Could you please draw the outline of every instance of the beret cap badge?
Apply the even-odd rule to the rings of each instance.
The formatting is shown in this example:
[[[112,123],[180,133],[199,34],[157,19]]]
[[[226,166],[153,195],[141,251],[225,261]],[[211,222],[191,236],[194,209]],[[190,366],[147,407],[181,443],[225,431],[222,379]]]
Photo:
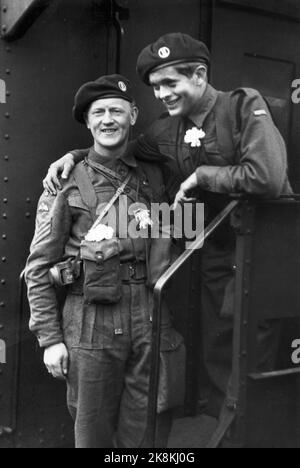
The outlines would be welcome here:
[[[162,59],[166,59],[170,56],[171,52],[169,48],[167,47],[161,47],[158,52],[159,57]]]
[[[127,91],[127,87],[125,83],[123,81],[119,81],[118,85],[121,91],[125,92]]]
[[[210,53],[206,45],[202,42],[186,34],[180,33],[171,33],[163,36],[153,43],[144,48],[140,54],[137,61],[137,72],[146,85],[150,85],[150,74],[157,68],[175,64],[192,62],[195,63],[203,63],[209,66],[210,60]]]

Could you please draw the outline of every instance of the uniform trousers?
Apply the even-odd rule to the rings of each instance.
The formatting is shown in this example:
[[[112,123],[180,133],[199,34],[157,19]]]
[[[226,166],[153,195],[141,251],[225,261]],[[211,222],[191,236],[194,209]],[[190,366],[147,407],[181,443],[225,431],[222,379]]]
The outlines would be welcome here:
[[[75,422],[75,436],[76,448],[139,448],[143,443],[146,429],[150,368],[151,341],[152,325],[150,317],[152,313],[153,301],[152,292],[143,284],[133,283],[123,284],[123,295],[120,303],[113,305],[97,305],[85,304],[83,296],[68,294],[63,312],[63,327],[65,340],[70,356],[70,362],[67,383],[67,399],[69,410]],[[158,447],[166,447],[172,420],[171,411],[158,415],[156,443]],[[172,327],[167,309],[163,312],[162,331],[163,338],[170,341],[170,347],[177,333]]]

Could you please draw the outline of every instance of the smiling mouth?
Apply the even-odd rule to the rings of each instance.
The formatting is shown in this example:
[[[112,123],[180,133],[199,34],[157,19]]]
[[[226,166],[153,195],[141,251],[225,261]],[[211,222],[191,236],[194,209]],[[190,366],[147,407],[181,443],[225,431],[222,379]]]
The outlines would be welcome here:
[[[119,130],[115,129],[102,129],[101,132],[103,134],[109,136],[113,135]]]
[[[166,102],[168,101],[164,101],[164,104],[167,106],[165,107],[172,108],[176,107],[179,102],[181,98],[177,98],[177,99],[170,101]]]

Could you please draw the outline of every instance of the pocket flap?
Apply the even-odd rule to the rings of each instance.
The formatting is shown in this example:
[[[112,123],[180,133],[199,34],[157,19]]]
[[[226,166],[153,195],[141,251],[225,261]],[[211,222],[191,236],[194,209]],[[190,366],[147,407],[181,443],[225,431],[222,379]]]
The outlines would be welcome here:
[[[100,242],[82,241],[81,244],[81,259],[86,260],[97,262],[101,261],[105,261],[119,254],[119,240],[116,238],[112,238],[114,239],[104,240]]]

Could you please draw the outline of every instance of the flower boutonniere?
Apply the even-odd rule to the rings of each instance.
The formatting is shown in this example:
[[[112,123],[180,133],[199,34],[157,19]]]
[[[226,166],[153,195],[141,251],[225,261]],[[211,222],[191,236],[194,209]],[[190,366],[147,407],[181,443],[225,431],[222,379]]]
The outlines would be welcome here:
[[[150,215],[150,211],[145,209],[139,208],[137,208],[134,212],[134,214],[136,221],[138,225],[138,229],[143,230],[153,226],[153,222],[151,219]]]
[[[202,144],[201,141],[206,135],[204,131],[201,129],[196,128],[198,127],[193,127],[192,129],[188,130],[187,131],[184,139],[185,143],[190,144],[192,148],[201,147]]]

